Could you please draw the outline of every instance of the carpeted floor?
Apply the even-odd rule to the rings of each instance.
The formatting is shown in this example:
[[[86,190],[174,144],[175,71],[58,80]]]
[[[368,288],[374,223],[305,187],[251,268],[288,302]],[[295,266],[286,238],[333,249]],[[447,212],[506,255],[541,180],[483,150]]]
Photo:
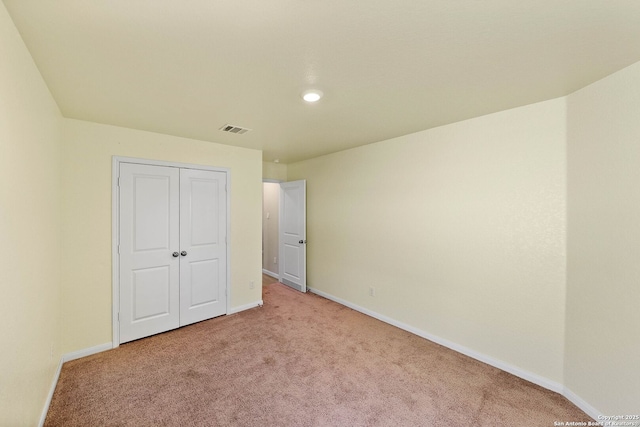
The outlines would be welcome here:
[[[64,365],[46,420],[46,426],[465,426],[553,426],[555,421],[591,421],[589,417],[561,396],[477,361],[315,295],[300,293],[275,282],[264,288],[264,307],[214,319],[121,346],[117,349],[69,362]]]
[[[262,283],[263,287],[274,283],[278,283],[278,279],[276,279],[268,275],[263,273],[262,276]]]

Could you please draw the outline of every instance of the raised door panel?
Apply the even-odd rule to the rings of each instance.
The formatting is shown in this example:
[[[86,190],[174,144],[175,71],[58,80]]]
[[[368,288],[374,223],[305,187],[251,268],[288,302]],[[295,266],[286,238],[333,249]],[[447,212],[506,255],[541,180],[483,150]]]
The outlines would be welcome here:
[[[181,200],[180,209],[181,220],[180,229],[181,250],[186,254],[180,259],[180,301],[180,324],[185,325],[218,316],[226,313],[227,252],[226,247],[227,220],[226,191],[226,173],[222,172],[182,169],[180,173]]]
[[[284,254],[283,259],[286,261],[283,263],[284,271],[284,275],[291,280],[292,278],[295,280],[300,280],[300,274],[299,261],[301,254],[302,249],[300,244],[296,241],[297,242],[293,244],[289,243],[284,243]]]
[[[132,271],[132,287],[131,291],[132,305],[132,322],[136,323],[156,317],[165,316],[170,314],[171,302],[171,285],[170,268],[166,266],[138,269]]]
[[[120,167],[119,193],[120,207],[120,234],[119,238],[120,274],[120,342],[122,343],[175,328],[179,326],[179,259],[171,255],[179,246],[179,174],[176,168],[123,163]]]

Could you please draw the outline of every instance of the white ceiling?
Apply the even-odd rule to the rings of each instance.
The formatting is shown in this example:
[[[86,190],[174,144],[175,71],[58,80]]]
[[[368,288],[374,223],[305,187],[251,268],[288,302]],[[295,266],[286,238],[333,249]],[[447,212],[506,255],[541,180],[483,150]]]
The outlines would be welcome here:
[[[284,164],[469,118],[564,95],[640,60],[640,0],[164,0],[3,0],[64,116],[73,118],[264,150],[264,161],[280,158]],[[305,104],[299,94],[307,88],[319,88],[326,95],[318,104]],[[217,129],[228,123],[253,129],[244,135],[225,134]]]

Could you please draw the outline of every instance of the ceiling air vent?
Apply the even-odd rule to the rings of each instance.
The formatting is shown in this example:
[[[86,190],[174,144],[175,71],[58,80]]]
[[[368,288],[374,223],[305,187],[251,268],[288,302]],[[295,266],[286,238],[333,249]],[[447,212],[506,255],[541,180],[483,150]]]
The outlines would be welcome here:
[[[220,128],[221,131],[237,134],[243,134],[251,130],[251,129],[241,127],[233,125],[227,124]]]

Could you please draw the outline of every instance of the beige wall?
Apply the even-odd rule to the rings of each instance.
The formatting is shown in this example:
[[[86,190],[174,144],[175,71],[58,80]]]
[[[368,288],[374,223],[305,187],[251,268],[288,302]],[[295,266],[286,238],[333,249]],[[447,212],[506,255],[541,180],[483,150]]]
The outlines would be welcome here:
[[[568,96],[568,287],[567,296],[565,384],[568,388],[607,415],[640,414],[640,62]]]
[[[5,8],[0,1],[0,260],[0,312],[2,319],[0,330],[0,426],[31,426],[37,424],[61,356],[61,306],[60,302],[61,222],[61,192],[60,129],[62,117]]]
[[[307,179],[308,286],[317,289],[531,373],[559,383],[563,380],[565,285],[565,99],[556,99],[288,165],[288,179]],[[375,287],[375,297],[368,296],[369,287]]]
[[[111,201],[112,155],[225,167],[231,170],[231,187],[230,214],[231,308],[261,301],[261,286],[249,289],[250,280],[261,284],[261,232],[262,164],[260,151],[80,121],[65,119],[64,124],[64,171],[63,180],[66,196],[64,202],[64,253],[73,255],[64,265],[63,277],[64,325],[64,352],[71,352],[112,341]]]
[[[287,181],[287,165],[280,163],[277,164],[272,162],[263,162],[263,178],[268,179],[280,181]]]
[[[263,183],[263,190],[263,268],[275,274],[279,274],[279,207],[280,185],[277,183]]]

